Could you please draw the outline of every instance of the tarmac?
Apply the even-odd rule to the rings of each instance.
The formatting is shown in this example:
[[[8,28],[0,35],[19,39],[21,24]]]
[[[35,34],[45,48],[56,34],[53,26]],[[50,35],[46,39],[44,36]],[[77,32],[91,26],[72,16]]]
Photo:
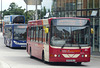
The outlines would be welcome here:
[[[9,65],[6,63],[0,60],[0,68],[11,68],[10,65]]]
[[[100,58],[100,52],[92,52],[91,55],[91,57],[96,58]]]
[[[0,68],[11,68],[10,65],[5,62],[1,60],[0,61]],[[100,58],[100,52],[92,52],[91,55],[92,58]],[[0,37],[2,35],[1,31],[0,33]]]
[[[11,68],[10,65],[5,62],[1,60],[0,61],[0,68]],[[0,36],[2,36],[2,34],[0,31]],[[3,38],[4,37],[2,37],[2,38]]]

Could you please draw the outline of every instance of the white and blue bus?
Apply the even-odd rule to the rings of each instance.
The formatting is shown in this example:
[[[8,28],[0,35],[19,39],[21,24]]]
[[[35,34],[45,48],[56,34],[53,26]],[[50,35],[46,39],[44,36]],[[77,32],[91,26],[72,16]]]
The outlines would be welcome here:
[[[25,16],[23,15],[6,15],[4,16],[3,29],[3,36],[5,31],[4,30],[4,26],[7,24],[25,24]]]
[[[26,42],[27,32],[26,34],[27,28],[27,24],[6,24],[5,27],[4,40],[4,44],[9,47],[13,48],[16,47],[26,47]]]

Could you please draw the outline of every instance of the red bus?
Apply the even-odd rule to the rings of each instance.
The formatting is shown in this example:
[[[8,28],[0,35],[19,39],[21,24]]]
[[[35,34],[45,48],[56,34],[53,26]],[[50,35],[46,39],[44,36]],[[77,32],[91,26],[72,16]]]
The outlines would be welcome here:
[[[75,18],[61,17],[57,18],[58,17],[54,18],[50,18],[48,19],[36,20],[30,21],[28,22],[27,33],[27,51],[31,58],[33,56],[47,62],[74,62],[78,64],[81,64],[83,62],[90,62],[90,32],[91,34],[90,25],[90,19],[86,18]]]

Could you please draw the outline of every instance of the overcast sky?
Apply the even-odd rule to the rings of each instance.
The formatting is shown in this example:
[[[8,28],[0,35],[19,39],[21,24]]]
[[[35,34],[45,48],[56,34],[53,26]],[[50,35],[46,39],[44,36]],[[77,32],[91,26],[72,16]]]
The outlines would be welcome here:
[[[2,0],[2,10],[8,9],[8,8],[10,4],[10,3],[15,2],[19,7],[22,6],[22,8],[26,8],[26,4],[25,4],[24,0]],[[51,8],[52,2],[52,0],[43,0],[42,6],[46,6],[47,9]],[[35,10],[35,6],[28,6],[28,10]],[[1,0],[0,1],[0,12],[1,10]],[[40,9],[40,6],[38,6],[38,9]]]

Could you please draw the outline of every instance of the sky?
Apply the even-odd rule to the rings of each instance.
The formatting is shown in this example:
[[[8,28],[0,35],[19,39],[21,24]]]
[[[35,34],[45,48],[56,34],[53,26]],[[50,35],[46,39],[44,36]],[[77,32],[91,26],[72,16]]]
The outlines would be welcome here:
[[[21,7],[26,9],[26,5],[24,1],[25,0],[2,0],[2,10],[8,9],[9,5],[10,5],[10,3],[14,2],[20,7],[21,6],[23,6]],[[42,5],[43,6],[44,6],[48,9],[50,9],[52,4],[52,0],[43,0]],[[35,10],[35,6],[28,6],[28,10]],[[0,1],[0,12],[1,10],[1,0]],[[38,9],[42,8],[40,7],[42,6],[38,6]]]

